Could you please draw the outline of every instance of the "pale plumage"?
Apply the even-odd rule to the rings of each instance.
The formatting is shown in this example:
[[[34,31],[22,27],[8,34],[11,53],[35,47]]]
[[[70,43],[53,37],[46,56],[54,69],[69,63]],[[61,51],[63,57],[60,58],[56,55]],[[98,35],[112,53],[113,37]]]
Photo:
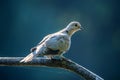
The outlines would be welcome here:
[[[67,27],[55,33],[47,35],[48,36],[44,37],[42,41],[35,47],[31,49],[31,53],[19,62],[27,62],[31,61],[34,57],[39,56],[46,56],[50,58],[54,57],[55,56],[62,56],[63,54],[64,53],[69,50],[71,43],[71,37],[76,31],[80,30],[81,26],[79,22],[74,21],[70,23],[69,23]]]

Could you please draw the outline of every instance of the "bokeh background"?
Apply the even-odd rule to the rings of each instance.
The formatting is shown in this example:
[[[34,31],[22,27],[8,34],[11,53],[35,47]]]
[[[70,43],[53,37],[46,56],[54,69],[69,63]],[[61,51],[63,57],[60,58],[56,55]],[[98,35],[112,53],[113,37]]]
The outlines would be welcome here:
[[[102,77],[106,80],[120,80],[120,11],[119,0],[47,0],[0,0],[0,56],[3,57],[16,57],[25,56],[30,52],[30,48],[35,46],[42,38],[48,34],[55,32],[65,27],[69,22],[74,21],[79,21],[84,28],[84,30],[77,32],[72,38],[72,44],[70,50],[64,56],[76,62],[92,71]],[[79,76],[71,72],[69,72],[65,70],[56,68],[38,67],[6,67],[2,66],[4,67],[0,67],[0,80],[55,80],[82,80]]]

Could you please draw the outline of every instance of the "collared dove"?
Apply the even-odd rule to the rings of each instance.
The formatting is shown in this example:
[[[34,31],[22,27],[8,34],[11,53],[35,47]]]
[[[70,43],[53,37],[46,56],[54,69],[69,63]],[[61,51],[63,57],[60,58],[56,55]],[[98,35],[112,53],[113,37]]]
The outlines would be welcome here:
[[[63,29],[55,33],[51,34],[48,35],[44,37],[42,41],[36,46],[31,49],[31,53],[21,60],[20,62],[26,62],[24,63],[31,61],[34,57],[41,56],[47,56],[49,58],[54,58],[56,56],[62,56],[65,52],[69,50],[71,43],[71,36],[76,32],[79,30],[81,30],[81,25],[80,23],[76,21],[73,21],[71,22]]]

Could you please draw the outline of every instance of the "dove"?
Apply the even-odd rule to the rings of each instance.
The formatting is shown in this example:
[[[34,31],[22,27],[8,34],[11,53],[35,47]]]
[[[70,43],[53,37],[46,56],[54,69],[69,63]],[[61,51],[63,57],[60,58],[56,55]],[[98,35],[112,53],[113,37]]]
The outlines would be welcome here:
[[[55,57],[56,56],[62,57],[64,53],[65,53],[70,49],[71,43],[71,38],[74,33],[80,30],[82,29],[80,28],[82,28],[80,23],[76,21],[73,21],[71,22],[63,29],[55,33],[51,34],[48,35],[44,37],[42,41],[36,46],[31,49],[31,53],[29,54],[19,62],[23,62],[25,63],[30,61],[34,59],[33,58],[37,57],[38,56],[44,56],[42,57],[46,56],[46,57],[51,59]]]

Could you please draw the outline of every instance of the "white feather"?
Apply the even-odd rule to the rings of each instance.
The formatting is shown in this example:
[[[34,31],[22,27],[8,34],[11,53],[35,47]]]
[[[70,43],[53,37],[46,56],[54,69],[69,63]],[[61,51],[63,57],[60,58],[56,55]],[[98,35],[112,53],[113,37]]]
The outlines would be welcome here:
[[[30,53],[30,54],[20,61],[21,62],[27,62],[31,61],[34,57],[42,55],[50,57],[49,56],[53,57],[51,56],[54,56],[54,54],[51,54],[47,52],[50,48],[53,52],[54,50],[57,51],[55,50],[59,51],[58,54],[55,54],[58,56],[64,55],[62,54],[69,50],[71,43],[71,36],[76,32],[79,30],[80,30],[81,26],[79,22],[74,21],[70,23],[69,23],[67,27],[55,33],[45,36],[41,42],[34,48],[31,50],[34,51]]]
[[[24,58],[20,61],[21,63],[24,62],[25,62],[25,63],[30,61],[34,58],[35,54],[31,53],[29,55]]]

